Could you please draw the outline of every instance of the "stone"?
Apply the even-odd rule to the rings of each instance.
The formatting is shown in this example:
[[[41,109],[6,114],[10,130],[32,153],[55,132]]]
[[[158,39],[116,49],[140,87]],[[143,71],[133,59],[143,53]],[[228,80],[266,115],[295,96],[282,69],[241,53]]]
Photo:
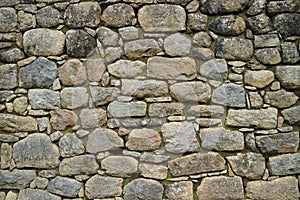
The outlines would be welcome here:
[[[62,157],[69,157],[78,155],[84,153],[85,149],[83,145],[81,140],[73,133],[71,134],[66,134],[60,138],[59,143],[58,142],[59,146],[60,153]]]
[[[137,151],[145,151],[154,150],[158,149],[161,143],[161,138],[158,132],[154,130],[145,128],[141,129],[133,129],[129,134],[129,135],[128,139],[126,143],[126,147],[130,150]]]
[[[100,42],[105,46],[118,46],[119,37],[118,33],[106,27],[101,27],[99,28],[98,28],[96,32],[97,32],[97,37]]]
[[[249,17],[248,16],[247,23],[247,24],[251,30],[254,34],[260,34],[267,33],[273,30],[273,25],[270,18],[265,14],[263,13],[255,16]]]
[[[163,180],[167,178],[168,168],[164,166],[160,165],[148,164],[140,164],[139,167],[139,171],[141,172],[141,176],[142,176],[146,178],[150,178],[154,179]]]
[[[165,187],[165,195],[167,199],[172,199],[185,200],[189,200],[193,199],[193,183],[190,181],[181,181],[179,182],[175,182],[170,184],[166,184]]]
[[[252,0],[252,4],[250,1],[251,4],[249,8],[247,9],[246,14],[249,15],[254,16],[252,15],[257,15],[263,12],[266,6],[267,2],[266,0],[254,0],[253,2]]]
[[[254,180],[260,179],[262,178],[266,168],[265,159],[261,154],[249,152],[247,153],[238,153],[237,156],[230,156],[226,157],[232,169],[236,175],[248,178],[249,179]]]
[[[14,8],[2,7],[0,9],[0,32],[10,32],[17,31],[19,27],[18,26],[16,10]],[[7,6],[6,4],[5,6]]]
[[[40,27],[47,28],[58,26],[60,24],[60,20],[61,16],[59,10],[51,6],[47,6],[39,10],[38,11],[36,14],[36,19],[37,23]]]
[[[26,188],[28,189],[20,190],[18,197],[18,199],[27,199],[25,200],[29,199],[33,199],[42,200],[42,199],[46,200],[61,200],[61,197],[58,196],[50,193],[44,190],[36,189]]]
[[[223,58],[225,59],[234,60],[249,61],[251,58],[253,54],[253,45],[251,41],[246,39],[238,38],[218,38],[216,42],[215,52],[217,57]]]
[[[229,36],[237,36],[243,33],[246,29],[246,24],[243,18],[238,16],[239,15],[226,15],[224,16],[218,17],[213,21],[209,24],[209,29],[214,32],[218,34]]]
[[[227,130],[222,127],[218,127],[216,128],[209,128],[201,129],[200,131],[201,147],[202,147],[209,150],[226,151],[236,151],[243,150],[245,145],[244,144],[244,134],[238,131],[231,131]]]
[[[88,100],[89,98],[87,89],[83,87],[66,87],[60,92],[61,102],[62,108],[73,109],[86,106],[88,105]]]
[[[1,0],[0,3],[0,5],[1,7],[6,6],[14,6],[20,3],[20,0]]]
[[[80,117],[81,127],[84,128],[97,128],[102,126],[106,124],[107,120],[106,111],[102,109],[94,109],[84,108],[86,109],[82,109],[79,116]]]
[[[290,133],[283,133],[271,135],[261,136],[257,136],[256,139],[256,143],[262,153],[268,154],[287,153],[292,153],[297,152],[297,151],[299,144],[299,132],[292,132]]]
[[[107,47],[105,50],[105,55],[106,61],[107,63],[111,63],[119,59],[123,56],[124,53],[122,48],[120,47]]]
[[[111,116],[116,118],[125,117],[141,117],[146,115],[147,105],[146,103],[141,101],[131,102],[119,102],[115,101],[109,104],[107,109],[108,111],[108,116]]]
[[[300,34],[300,14],[298,13],[283,13],[275,16],[273,19],[274,26],[281,35],[284,38],[292,36],[299,36]]]
[[[207,32],[201,31],[199,32],[194,34],[193,39],[193,43],[198,45],[202,47],[210,47],[210,46],[212,42],[212,40],[210,36]]]
[[[97,27],[100,23],[101,14],[101,10],[100,6],[98,2],[82,2],[80,3],[70,4],[67,8],[64,15],[64,20],[67,26],[71,28],[92,27]]]
[[[212,105],[192,105],[188,110],[188,115],[198,117],[214,117],[218,118],[223,116],[224,114],[225,116],[225,110],[222,106]]]
[[[55,110],[51,110],[50,113],[50,117],[51,115],[50,121],[51,125],[54,130],[64,130],[69,126],[75,126],[78,119],[77,115],[72,111],[64,109],[57,109]]]
[[[17,48],[12,48],[8,49],[2,50],[0,52],[0,60],[4,61],[2,62],[11,63],[18,62],[18,61],[23,59],[24,57],[25,59],[25,55],[24,53],[21,49]]]
[[[225,84],[224,84],[215,89],[212,94],[212,102],[218,104],[231,107],[237,107],[242,108],[246,106],[245,93],[245,91],[242,85],[238,85],[233,83],[227,83]]]
[[[280,108],[287,108],[295,104],[299,98],[299,97],[292,92],[287,92],[286,90],[282,89],[281,90],[273,91],[266,92],[266,95],[264,96],[265,102],[275,107]]]
[[[173,103],[154,103],[149,105],[149,107],[148,112],[150,117],[166,117],[170,116],[181,115],[183,114],[184,104],[180,103],[175,103],[175,102]]]
[[[51,91],[53,90],[43,89],[30,89],[28,92],[28,97],[30,104],[31,105],[33,109],[44,109],[48,110],[55,109],[59,109],[60,107],[60,99],[59,92]]]
[[[182,31],[186,29],[185,22],[186,24],[186,15],[185,11],[182,7],[178,5],[162,4],[159,4],[155,5],[146,5],[139,9],[138,14],[138,20],[142,28],[147,32],[161,32],[178,31]]]
[[[299,194],[298,183],[297,179],[294,177],[288,176],[290,177],[284,177],[275,179],[271,181],[254,181],[248,182],[246,189],[247,195],[248,198],[253,199],[260,199],[271,200],[276,199],[280,200],[293,199],[297,199],[299,198]]]
[[[298,0],[293,0],[289,1],[270,1],[267,5],[267,10],[270,15],[274,15],[279,13],[292,12],[297,12],[298,8],[299,10],[299,5],[297,1]]]
[[[86,196],[90,199],[99,198],[103,198],[119,196],[122,194],[122,185],[123,179],[121,178],[106,177],[106,176],[95,175],[88,180],[85,185],[86,190],[85,191]]]
[[[72,60],[68,60],[64,65],[59,68],[59,76],[62,84],[66,86],[77,86],[81,85],[85,83],[87,79],[87,75],[85,66],[78,60],[76,59],[70,59]]]
[[[196,153],[185,156],[171,160],[168,163],[168,167],[172,175],[177,177],[178,176],[197,174],[201,173],[219,171],[223,170],[225,167],[225,161],[221,155],[217,153],[213,152],[209,152],[205,153]]]
[[[11,191],[9,191],[6,196],[5,200],[17,200],[18,197],[18,193]]]
[[[257,93],[259,92],[250,92],[248,93],[250,102],[251,108],[261,108],[263,104],[263,98],[261,97],[262,96]]]
[[[281,56],[279,51],[278,48],[266,48],[262,49],[259,49],[255,51],[255,56],[259,62],[260,61],[262,64],[269,65],[275,65],[280,63],[281,61]]]
[[[277,113],[278,113],[277,109],[273,108],[269,108],[265,109],[253,110],[248,110],[244,109],[240,110],[229,109],[226,119],[226,120],[225,124],[229,126],[246,127],[255,127],[259,128],[266,129],[276,128],[277,124]]]
[[[44,133],[35,133],[29,135],[24,139],[14,144],[13,149],[13,158],[18,168],[34,168],[47,169],[56,168],[59,164],[59,160],[60,154],[57,146],[51,142],[50,138]]]
[[[1,154],[0,158],[1,160],[0,165],[1,169],[5,169],[9,168],[12,161],[12,146],[11,146],[7,143],[2,143],[1,146],[0,150]]]
[[[286,121],[289,121],[287,122],[291,124],[295,124],[299,122],[300,122],[300,114],[299,116],[300,110],[300,106],[296,106],[286,109],[284,109],[281,113]]]
[[[226,79],[227,79],[228,67],[225,59],[214,59],[207,61],[201,65],[200,66],[199,71],[201,75],[202,76],[209,79],[218,81],[222,81]]]
[[[36,28],[38,29],[34,29],[26,31],[23,36],[23,44],[25,53],[30,56],[56,56],[60,55],[64,52],[65,40],[65,34],[62,32],[57,30],[53,30],[44,28]]]
[[[17,65],[15,64],[6,64],[4,65],[0,65],[0,89],[13,89],[17,87],[18,85],[17,69]]]
[[[117,98],[120,94],[120,90],[117,88],[111,87],[107,88],[103,87],[99,87],[91,86],[90,89],[91,97],[95,105],[98,106],[104,105],[112,101]]]
[[[173,34],[165,38],[164,43],[164,47],[166,54],[170,55],[171,56],[185,56],[189,54],[191,49],[191,40],[182,34],[176,33],[177,34]]]
[[[157,42],[153,39],[139,39],[141,40],[137,40],[126,42],[124,46],[125,54],[129,59],[137,59],[137,58],[153,56],[157,55],[161,50]]]
[[[288,89],[299,89],[300,87],[300,81],[298,77],[300,76],[300,65],[290,65],[286,66],[276,66],[276,69],[275,74],[282,86]]]
[[[135,61],[125,60],[122,59],[112,64],[108,65],[108,71],[110,74],[119,78],[132,78],[145,75],[146,69],[146,64],[143,62],[139,61]]]
[[[86,63],[86,67],[87,75],[89,81],[98,82],[100,81],[106,69],[105,62],[104,64],[104,59],[100,59],[102,58],[98,59],[88,59]]]
[[[104,23],[106,26],[113,27],[121,27],[133,25],[133,21],[135,18],[135,14],[134,10],[130,5],[123,3],[118,3],[116,4],[110,5],[103,11],[101,19]]]
[[[200,185],[197,189],[197,195],[199,200],[204,200],[225,199],[244,199],[244,192],[242,178],[238,177],[233,177],[220,176],[216,177],[207,177],[202,180]]]
[[[61,176],[65,176],[82,175],[96,174],[99,167],[99,166],[96,161],[95,156],[91,155],[82,155],[73,157],[69,158],[65,158],[60,162],[59,167],[59,173]]]
[[[68,30],[66,34],[66,48],[67,54],[71,57],[75,57],[79,58],[84,57],[89,57],[93,54],[94,54],[96,47],[96,42],[94,38],[89,34],[86,32],[82,30],[77,30],[71,29],[73,30]]]
[[[300,170],[299,166],[300,160],[300,155],[299,153],[296,153],[292,154],[285,154],[272,157],[269,157],[268,168],[271,174],[274,175],[278,175],[282,176],[289,175],[298,174]]]
[[[291,42],[285,42],[280,45],[281,46],[282,56],[282,62],[285,63],[293,64],[297,63],[300,59],[299,52],[298,52],[296,44]]]
[[[23,11],[19,11],[18,14],[18,19],[19,27],[21,31],[24,31],[35,28],[36,26],[36,19],[34,15],[30,13],[26,13]]]
[[[104,128],[98,128],[93,131],[93,132],[89,134],[87,138],[86,151],[89,153],[97,153],[105,151],[125,146],[122,138],[118,136],[118,134],[114,131],[110,129]]]
[[[254,35],[254,45],[256,48],[267,47],[278,47],[280,45],[280,41],[277,34],[263,34],[261,35]]]
[[[189,152],[196,152],[199,150],[200,146],[196,137],[196,131],[194,127],[193,123],[187,122],[172,122],[170,123],[166,123],[161,127],[161,131],[163,136],[163,140],[165,144],[165,149],[169,152],[177,154]]]
[[[49,182],[47,187],[47,191],[61,196],[70,197],[76,197],[82,185],[80,182],[70,178],[60,177],[62,176],[57,176]]]
[[[237,2],[233,0],[201,0],[200,3],[202,5],[200,9],[205,13],[210,14],[222,14],[234,12],[239,12],[245,9],[249,2],[249,0],[242,0]]]
[[[170,157],[167,155],[157,153],[149,152],[143,152],[140,158],[140,161],[145,162],[151,163],[158,164],[168,161]],[[162,153],[164,153],[163,151]]]
[[[5,131],[12,132],[23,131],[28,132],[37,131],[37,120],[29,116],[25,117],[14,115],[10,114],[0,113],[0,130]]]
[[[129,184],[125,186],[123,192],[124,200],[137,200],[141,199],[146,200],[151,200],[155,199],[158,200],[162,200],[163,192],[164,190],[162,185],[158,182],[154,180],[145,179],[141,178],[139,178],[130,182]]]
[[[193,31],[197,31],[206,30],[207,26],[208,19],[207,15],[202,14],[198,13],[190,13],[192,14],[188,14],[187,26],[189,30]]]
[[[118,31],[120,35],[123,39],[124,40],[134,40],[139,38],[139,29],[133,26],[128,26],[130,27],[123,27],[118,29]],[[127,0],[123,1],[125,2]]]
[[[194,60],[188,57],[176,58],[154,57],[148,59],[147,66],[147,76],[151,78],[162,79],[184,80],[191,80],[195,78],[196,76],[196,64]]]
[[[260,70],[256,71],[246,71],[245,76],[244,74],[244,78],[245,84],[246,84],[259,88],[263,88],[267,86],[274,81],[274,74],[272,71],[266,70]]]
[[[36,178],[36,174],[34,170],[18,170],[16,169],[12,171],[6,170],[0,170],[0,178],[1,176],[0,183],[0,188],[1,190],[6,189],[20,189],[18,190],[24,189],[29,186],[30,182],[34,180]]]
[[[104,171],[105,169],[106,174],[113,176],[122,177],[124,178],[129,177],[137,173],[138,169],[138,161],[135,159],[131,157],[127,156],[108,156],[101,161],[101,167]]]
[[[193,57],[198,61],[198,60],[203,61],[205,61],[210,60],[214,58],[214,52],[209,48],[194,48],[192,52],[193,53]]]

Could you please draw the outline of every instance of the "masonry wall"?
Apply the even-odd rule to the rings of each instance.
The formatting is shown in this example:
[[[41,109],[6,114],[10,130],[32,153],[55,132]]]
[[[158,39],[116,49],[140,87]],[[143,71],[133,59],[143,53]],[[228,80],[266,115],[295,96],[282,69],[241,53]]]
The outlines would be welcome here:
[[[86,1],[74,0],[0,0],[0,195],[0,200],[51,200],[74,199],[139,200],[204,200],[237,199],[292,200],[299,199],[300,158],[299,147],[300,112],[300,0],[123,0]]]

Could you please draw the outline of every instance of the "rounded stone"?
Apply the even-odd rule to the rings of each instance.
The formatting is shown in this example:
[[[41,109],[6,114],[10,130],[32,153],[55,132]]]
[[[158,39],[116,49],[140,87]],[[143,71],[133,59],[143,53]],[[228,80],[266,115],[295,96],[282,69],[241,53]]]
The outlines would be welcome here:
[[[214,21],[210,23],[209,28],[210,30],[214,32],[222,35],[235,36],[242,34],[244,32],[246,28],[246,24],[243,18],[236,15],[227,15],[225,16],[217,17]]]
[[[164,47],[167,54],[171,56],[184,56],[189,54],[191,49],[191,40],[183,35],[178,33],[176,34],[174,34],[167,37],[164,42]]]
[[[58,26],[60,22],[60,18],[61,16],[58,10],[52,7],[52,6],[48,6],[39,10],[36,15],[36,20],[38,25],[45,28]]]
[[[138,151],[144,151],[153,150],[158,149],[161,143],[161,138],[158,132],[155,131],[151,129],[142,128],[144,129],[135,129],[131,131],[129,135],[128,140],[126,143],[126,147],[131,150]]]
[[[63,66],[59,68],[59,76],[61,81],[63,85],[70,86],[76,86],[81,85],[86,82],[87,78],[86,68],[83,65],[79,60],[75,59],[70,59],[72,60],[68,60]]]
[[[129,5],[122,3],[118,3],[116,4],[108,6],[103,12],[102,15],[102,20],[106,26],[115,27],[122,27],[132,25],[133,21],[133,20],[135,17],[135,13],[133,8]]]

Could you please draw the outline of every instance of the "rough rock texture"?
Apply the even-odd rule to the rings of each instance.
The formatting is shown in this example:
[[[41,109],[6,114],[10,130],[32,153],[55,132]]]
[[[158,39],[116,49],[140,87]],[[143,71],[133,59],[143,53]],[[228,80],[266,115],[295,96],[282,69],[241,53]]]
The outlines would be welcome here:
[[[109,175],[120,177],[129,177],[138,172],[138,161],[135,159],[131,157],[121,156],[109,156],[101,161],[101,168],[105,170],[105,172]]]
[[[201,0],[200,2],[202,6],[201,9],[204,12],[210,14],[221,14],[234,12],[238,12],[243,10],[248,5],[249,1],[247,0],[242,0],[237,2],[233,0],[209,0]]]
[[[120,60],[118,60],[118,61],[112,64],[108,65],[108,71],[111,75],[122,78],[133,78],[137,76],[141,76],[145,74],[146,70],[146,65],[144,62],[138,61]]]
[[[300,106],[296,106],[286,109],[284,109],[281,113],[286,121],[291,124],[295,124],[299,122],[300,122],[300,114],[299,116],[300,110]]]
[[[202,64],[199,71],[201,75],[202,76],[206,78],[218,81],[222,81],[226,79],[227,77],[228,69],[227,64],[225,59],[212,59]]]
[[[29,116],[25,117],[9,114],[0,113],[0,130],[5,131],[11,132],[22,131],[27,131],[31,132],[33,131],[37,131],[37,120],[32,117]]]
[[[193,183],[190,181],[183,181],[179,182],[176,182],[171,184],[167,184],[165,187],[165,194],[168,200],[169,199],[187,200],[193,199]]]
[[[55,130],[65,130],[67,126],[74,126],[76,123],[78,119],[77,115],[73,112],[65,109],[58,109],[50,111],[51,119],[50,117],[50,122],[52,126]]]
[[[52,193],[55,194],[68,197],[76,197],[81,187],[82,186],[80,182],[72,179],[59,176],[56,177],[50,181],[47,187],[47,190]]]
[[[36,176],[36,174],[34,170],[18,170],[16,169],[12,171],[4,170],[0,170],[0,178],[1,176],[0,183],[0,189],[24,189],[29,186],[30,182],[34,180]]]
[[[141,101],[137,102],[132,102],[124,103],[115,101],[111,103],[110,103],[108,107],[108,113],[110,116],[118,118],[119,117],[124,117],[145,116],[146,114],[146,108],[147,104],[146,103]]]
[[[179,115],[183,114],[184,106],[185,108],[184,104],[180,103],[152,103],[154,104],[150,104],[148,111],[149,111],[149,116],[152,117],[165,117]]]
[[[151,129],[142,128],[144,129],[135,129],[130,132],[129,135],[128,139],[126,143],[126,147],[131,150],[138,151],[145,151],[158,149],[161,143],[161,138],[158,132],[155,131]]]
[[[300,159],[300,155],[299,153],[296,153],[292,154],[285,154],[269,158],[268,167],[272,175],[290,175],[299,173],[300,170],[299,165]]]
[[[228,15],[226,16],[222,16],[217,18],[212,22],[210,23],[209,28],[212,31],[219,34],[224,35],[230,35],[234,36],[239,35],[244,32],[246,28],[246,24],[243,18],[235,15]]]
[[[1,65],[0,68],[0,89],[13,89],[17,87],[18,83],[17,70],[17,66],[14,64],[9,64],[5,65]]]
[[[18,196],[18,199],[36,199],[40,200],[44,199],[51,200],[61,200],[61,197],[52,194],[44,190],[36,189],[23,189],[25,190],[20,190],[20,192]]]
[[[62,157],[69,157],[78,155],[84,153],[85,148],[84,147],[81,140],[77,138],[75,134],[67,134],[63,136],[62,136],[59,141],[59,147],[60,153]]]
[[[29,101],[32,106],[33,109],[48,109],[46,110],[56,109],[60,108],[60,104],[61,105],[59,92],[51,91],[53,90],[43,89],[30,89],[28,92],[28,97]]]
[[[282,89],[281,90],[269,92],[267,92],[265,98],[265,102],[268,103],[273,106],[279,108],[286,108],[291,106],[295,104],[299,98],[300,97],[296,96],[293,92],[287,92],[286,90]]]
[[[87,79],[87,75],[85,67],[79,60],[75,59],[70,59],[72,60],[68,60],[63,66],[59,68],[59,76],[62,84],[68,86],[77,86],[83,84]]]
[[[161,51],[161,50],[157,42],[153,39],[141,39],[143,40],[138,40],[127,42],[126,42],[124,46],[125,54],[128,58],[133,59],[139,58],[142,57],[147,57],[154,56]]]
[[[121,27],[125,26],[132,25],[135,14],[134,10],[130,5],[122,3],[118,3],[118,4],[111,5],[109,6],[103,11],[101,20],[103,21],[106,26],[117,27]]]
[[[168,36],[164,41],[164,47],[167,54],[171,56],[185,56],[190,53],[191,45],[191,40],[185,36],[178,33]]]
[[[87,106],[88,104],[88,92],[86,88],[82,87],[66,87],[60,92],[61,104],[63,108],[72,109],[78,108],[80,107]]]
[[[106,111],[102,109],[92,109],[86,108],[81,110],[80,115],[79,115],[82,128],[97,128],[102,126],[107,123],[107,118]]]
[[[58,9],[57,11],[57,9],[50,6],[48,6],[39,10],[36,15],[36,20],[38,25],[45,28],[54,27],[59,25],[61,16]]]
[[[17,18],[17,14],[15,10],[16,9],[10,8],[1,7],[0,10],[0,28],[0,32],[8,32],[17,31],[18,27]],[[6,1],[5,3],[7,3]]]
[[[296,65],[292,66],[277,66],[276,69],[276,73],[275,71],[276,76],[279,80],[283,86],[289,89],[299,89],[300,87],[300,81],[298,77],[300,76],[300,67],[299,65]]]
[[[218,104],[226,106],[235,107],[241,107],[241,108],[245,107],[246,103],[245,96],[245,92],[244,88],[240,85],[235,84],[231,83],[227,83],[229,84],[224,84],[214,90],[212,94],[212,102]]]
[[[274,79],[274,74],[272,71],[266,70],[261,70],[257,71],[248,71],[245,73],[244,80],[246,84],[259,88],[263,88],[270,84]]]
[[[282,13],[284,14],[279,14],[274,17],[274,25],[279,32],[284,37],[296,36],[300,34],[299,27],[300,18],[300,14],[298,13]]]

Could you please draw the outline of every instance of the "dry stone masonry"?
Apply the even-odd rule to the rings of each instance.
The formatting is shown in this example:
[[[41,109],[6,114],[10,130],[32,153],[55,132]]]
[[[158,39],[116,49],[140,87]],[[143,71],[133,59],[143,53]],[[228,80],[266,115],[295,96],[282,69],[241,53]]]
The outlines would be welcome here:
[[[0,0],[0,200],[219,200],[256,200],[299,200],[300,162],[299,139],[300,117],[300,0]]]

